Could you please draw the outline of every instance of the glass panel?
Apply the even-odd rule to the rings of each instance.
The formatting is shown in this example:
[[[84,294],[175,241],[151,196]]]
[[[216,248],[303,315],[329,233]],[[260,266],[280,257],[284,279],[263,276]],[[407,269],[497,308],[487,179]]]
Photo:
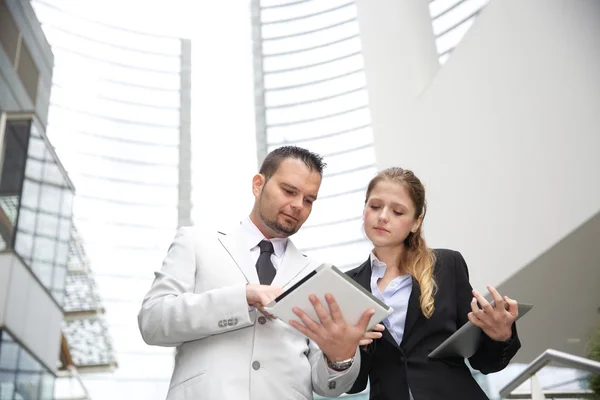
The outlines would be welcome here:
[[[135,32],[130,30],[112,26],[94,21],[94,15],[90,12],[87,19],[81,17],[69,7],[64,11],[58,7],[52,6],[49,3],[35,2],[35,11],[41,21],[45,21],[52,22],[52,26],[59,27],[79,34],[84,32],[90,39],[113,44],[116,46],[127,48],[140,52],[178,56],[180,53],[180,44],[179,39]]]
[[[179,136],[178,125],[162,125],[146,123],[142,121],[136,123],[113,119],[105,118],[98,115],[92,115],[81,113],[58,107],[51,107],[51,111],[49,115],[49,130],[52,125],[55,129],[65,127],[73,127],[96,136],[120,139],[124,141],[139,141],[145,143],[159,144],[169,146],[176,146],[179,141]]]
[[[265,7],[261,13],[261,19],[263,23],[288,19],[292,19],[298,17],[327,12],[329,10],[343,6],[350,2],[347,0],[329,0],[325,2],[313,1],[302,1],[282,7],[278,7],[268,8],[269,5],[278,5],[285,4],[285,2],[280,0],[276,1],[270,0],[263,0],[260,2],[262,7]],[[335,10],[329,11],[330,15],[335,14]]]
[[[180,86],[180,79],[179,74],[168,73],[132,68],[129,66],[106,62],[102,59],[97,57],[91,61],[87,56],[63,49],[65,48],[53,47],[53,52],[55,56],[56,64],[61,67],[55,70],[60,73],[69,73],[80,72],[79,69],[74,69],[75,66],[84,67],[90,65],[93,60],[93,67],[94,76],[98,78],[110,80],[115,80],[127,83],[137,85],[145,85],[156,88],[177,90]]]
[[[27,233],[19,230],[17,237],[16,235],[15,248],[16,252],[25,260],[31,260],[33,253],[33,234]]]
[[[65,266],[67,265],[69,245],[68,242],[59,241],[61,242],[57,242],[56,252],[56,256],[55,261],[58,265]]]
[[[0,371],[0,400],[12,400],[15,390],[15,384],[16,374],[12,373]]]
[[[291,70],[283,72],[278,72],[266,73],[264,77],[265,88],[267,89],[291,86],[292,85],[298,85],[338,77],[345,74],[362,69],[364,65],[363,59],[359,52],[324,64],[309,66],[316,63],[304,63]]]
[[[268,142],[281,142],[285,141],[292,142],[303,139],[312,138],[316,138],[330,134],[366,126],[370,124],[370,116],[368,108],[366,108],[318,120],[277,126],[268,127]],[[291,121],[293,116],[289,116]]]
[[[106,61],[130,66],[134,68],[150,69],[160,71],[178,73],[180,66],[180,60],[178,55],[158,55],[144,52],[136,49],[129,50],[116,45],[118,43],[108,43],[105,38],[95,38],[82,32],[73,32],[62,27],[46,26],[45,24],[44,31],[51,42],[58,42],[69,43],[69,48],[79,53],[88,55],[91,57],[97,57],[101,56]]]
[[[58,291],[62,291],[65,287],[65,281],[67,272],[67,268],[66,267],[57,265],[54,269],[54,277],[52,285],[53,289],[54,290]]]
[[[51,161],[45,165],[44,172],[44,182],[54,184],[60,186],[65,186],[65,180],[60,171],[58,166],[55,162]]]
[[[48,214],[44,213],[38,213],[37,220],[37,224],[36,229],[38,234],[41,234],[47,236],[54,237],[57,235],[59,218],[57,215]]]
[[[101,81],[94,89],[97,97],[109,100],[117,100],[126,103],[132,103],[141,106],[159,107],[168,109],[173,108],[178,109],[180,104],[180,95],[178,90],[166,89],[156,89],[149,87],[142,87],[130,85],[124,82]],[[69,75],[56,75],[56,69],[53,78],[53,87],[57,87],[71,90],[74,89],[79,92],[81,90]]]
[[[69,219],[61,218],[59,222],[58,239],[61,241],[68,241],[70,238],[72,223],[73,222]]]
[[[89,88],[85,87],[77,87],[72,84],[67,85],[66,81],[63,86],[59,85],[55,85],[52,92],[53,100],[53,104],[76,112],[96,114],[100,113],[103,117],[135,122],[140,121],[148,123],[155,123],[160,125],[177,126],[179,123],[179,110],[174,107],[160,107],[141,105],[126,102],[118,98],[108,98],[96,96],[90,96]],[[75,92],[86,91],[80,96],[73,96]],[[155,96],[160,95],[156,92]]]
[[[41,198],[40,209],[49,213],[58,214],[61,207],[61,188],[55,186],[49,185],[42,185],[41,190]]]
[[[0,144],[0,241],[2,248],[13,246],[13,232],[15,228],[18,217],[18,206],[22,188],[27,158],[27,148],[29,140],[30,121],[7,121],[5,127],[3,143]]]
[[[42,181],[44,165],[43,161],[34,158],[30,158],[27,163],[26,170],[26,175],[27,177],[38,181]]]
[[[326,44],[345,38],[358,35],[358,21],[353,18],[340,23],[336,21],[332,27],[325,29],[297,36],[292,36],[271,40],[267,40],[263,42],[263,54],[267,55],[301,50]]]
[[[289,54],[265,57],[263,61],[265,71],[276,71],[290,68],[299,67],[322,62],[329,61],[334,59],[352,54],[361,50],[360,40],[357,35],[351,38],[334,44],[305,51]]]
[[[53,262],[55,257],[56,244],[56,240],[40,236],[36,236],[35,239],[34,257],[39,260],[45,260],[43,261]]]
[[[70,219],[72,215],[73,193],[71,190],[63,190],[62,193],[62,200],[60,213],[62,217],[64,217],[68,219]]]
[[[50,262],[37,259],[33,259],[30,263],[31,268],[36,277],[40,280],[44,287],[50,289],[52,285],[53,273],[53,264]]]
[[[341,22],[349,19],[356,18],[357,13],[355,3],[346,1],[347,6],[326,13],[322,13],[306,18],[270,24],[266,24],[262,26],[262,35],[264,39],[269,38],[289,35],[293,35],[313,30],[327,27],[337,22]],[[333,8],[327,6],[330,2],[313,2],[314,3],[328,4],[322,8],[326,9]],[[301,16],[297,14],[295,16]]]
[[[21,349],[19,360],[16,390],[20,398],[27,400],[35,400],[39,399],[39,394],[42,372],[42,366],[27,352]]]
[[[265,94],[265,104],[269,107],[285,104],[302,102],[329,96],[335,95],[360,88],[364,88],[366,84],[364,71],[361,69],[355,72],[337,78],[333,78],[329,80],[314,83],[283,90],[267,90]]]
[[[324,100],[310,102],[303,104],[287,107],[267,109],[266,118],[267,116],[267,124],[272,125],[286,123],[293,121],[304,121],[316,118],[322,118],[337,113],[361,107],[365,107],[369,104],[366,90],[360,90],[360,91],[338,96]]]
[[[0,369],[12,371],[16,370],[18,361],[19,347],[17,343],[15,343],[11,335],[6,331],[1,331],[0,356]]]
[[[24,181],[23,190],[23,194],[21,202],[22,206],[25,206],[33,210],[37,209],[39,203],[39,199],[40,189],[41,185],[38,183],[27,179]]]
[[[40,395],[40,400],[54,400],[54,385],[55,379],[53,375],[49,373],[45,373],[42,375]]]
[[[43,140],[40,136],[31,136],[30,142],[29,144],[28,155],[33,158],[41,161],[44,159],[45,149],[45,144]]]
[[[31,233],[35,232],[36,220],[36,213],[25,207],[21,207],[19,215],[19,231],[25,231]]]

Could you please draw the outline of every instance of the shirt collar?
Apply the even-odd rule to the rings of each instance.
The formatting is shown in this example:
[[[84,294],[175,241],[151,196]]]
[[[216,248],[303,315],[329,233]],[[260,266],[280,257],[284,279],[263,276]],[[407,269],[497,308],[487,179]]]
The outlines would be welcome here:
[[[386,264],[379,260],[376,256],[373,251],[371,251],[370,256],[371,266],[372,270],[372,274],[374,277],[381,278],[383,277],[385,272],[386,266]]]
[[[241,223],[243,230],[244,230],[247,241],[246,245],[248,250],[252,250],[257,247],[261,241],[266,239],[249,217],[246,217]],[[284,256],[287,246],[288,238],[273,238],[268,240],[273,244],[274,248],[274,253],[277,258],[281,258]]]

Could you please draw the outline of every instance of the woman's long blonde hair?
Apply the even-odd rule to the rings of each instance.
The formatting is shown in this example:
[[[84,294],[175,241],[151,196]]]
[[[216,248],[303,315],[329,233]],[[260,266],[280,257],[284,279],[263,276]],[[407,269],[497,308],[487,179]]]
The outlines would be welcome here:
[[[401,270],[411,275],[418,283],[421,291],[420,300],[420,307],[425,317],[430,318],[434,311],[434,297],[437,287],[434,277],[435,256],[433,251],[427,245],[422,233],[423,222],[426,212],[425,187],[412,171],[396,167],[392,167],[379,172],[370,182],[367,189],[365,204],[377,183],[387,180],[403,185],[414,203],[415,209],[415,219],[422,215],[422,220],[416,232],[411,232],[405,240],[405,250],[398,266]]]

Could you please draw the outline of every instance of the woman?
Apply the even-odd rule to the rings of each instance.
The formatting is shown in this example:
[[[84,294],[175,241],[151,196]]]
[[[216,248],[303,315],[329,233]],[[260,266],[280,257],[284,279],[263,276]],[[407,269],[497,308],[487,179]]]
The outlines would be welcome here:
[[[479,349],[469,360],[471,366],[485,374],[502,370],[521,347],[514,324],[518,311],[517,302],[507,297],[502,298],[492,286],[487,286],[498,306],[494,307],[470,286],[466,263],[459,252],[444,249],[434,250],[428,248],[422,235],[422,225],[426,211],[425,190],[419,179],[410,171],[399,168],[390,168],[379,173],[368,185],[364,213],[364,231],[373,244],[374,248],[367,261],[359,267],[348,272],[349,276],[395,310],[386,320],[383,333],[370,331],[361,348],[361,371],[350,393],[362,392],[370,378],[370,399],[387,400],[488,399],[474,379],[462,358],[429,359],[428,354],[469,320],[481,328],[483,339]]]

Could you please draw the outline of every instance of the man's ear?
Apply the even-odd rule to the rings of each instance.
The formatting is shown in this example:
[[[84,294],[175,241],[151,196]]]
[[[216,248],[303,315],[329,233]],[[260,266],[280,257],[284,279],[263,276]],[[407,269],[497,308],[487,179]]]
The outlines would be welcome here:
[[[259,173],[252,178],[252,191],[255,197],[261,196],[260,195],[266,182],[265,176]]]

